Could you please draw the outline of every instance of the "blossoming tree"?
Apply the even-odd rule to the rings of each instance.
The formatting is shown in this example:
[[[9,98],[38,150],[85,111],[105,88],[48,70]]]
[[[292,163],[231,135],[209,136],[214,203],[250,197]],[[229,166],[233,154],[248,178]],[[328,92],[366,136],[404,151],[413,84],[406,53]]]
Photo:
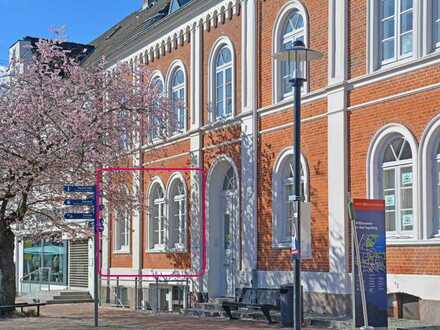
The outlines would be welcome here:
[[[35,238],[39,235],[48,235],[57,231],[88,234],[83,226],[66,224],[63,219],[62,199],[63,184],[94,184],[95,168],[128,159],[142,143],[143,136],[154,116],[154,123],[166,121],[168,104],[153,84],[148,83],[151,76],[144,67],[133,68],[123,63],[108,69],[104,62],[90,69],[84,68],[61,47],[61,41],[50,41],[42,40],[37,43],[32,60],[25,63],[12,63],[13,73],[7,84],[0,87],[0,292],[0,305],[9,305],[15,303],[16,279],[14,263],[14,244],[16,228],[25,229]]]

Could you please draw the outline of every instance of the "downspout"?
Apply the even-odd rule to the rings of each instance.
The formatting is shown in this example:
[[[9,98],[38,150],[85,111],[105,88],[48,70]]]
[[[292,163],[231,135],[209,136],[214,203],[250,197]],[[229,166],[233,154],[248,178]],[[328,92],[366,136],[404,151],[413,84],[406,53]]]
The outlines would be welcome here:
[[[253,137],[252,136],[253,169],[254,213],[253,214],[255,229],[254,227],[255,253],[254,267],[252,270],[252,287],[258,287],[257,265],[258,255],[257,243],[258,221],[258,143],[258,120],[257,105],[258,101],[257,86],[257,67],[258,63],[257,50],[257,34],[258,26],[257,28],[258,21],[257,16],[258,10],[257,5],[257,1],[253,0],[248,0],[250,5],[249,10],[248,24],[249,30],[249,56],[250,62],[248,76],[252,78],[247,83],[249,84],[248,89],[250,92],[248,95],[249,102],[248,103],[252,110],[252,127]]]

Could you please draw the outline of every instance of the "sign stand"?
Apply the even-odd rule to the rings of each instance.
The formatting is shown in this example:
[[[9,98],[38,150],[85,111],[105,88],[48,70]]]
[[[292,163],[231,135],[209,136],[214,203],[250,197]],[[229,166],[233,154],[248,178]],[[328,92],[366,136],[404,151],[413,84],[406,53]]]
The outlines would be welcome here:
[[[95,327],[99,326],[98,322],[99,318],[98,299],[98,264],[97,266],[98,259],[98,255],[99,251],[97,251],[97,245],[98,247],[97,240],[99,235],[98,234],[98,223],[99,219],[97,219],[98,211],[97,213],[98,207],[98,193],[95,185],[94,202],[94,213],[95,217],[94,228],[94,254],[95,252],[94,259],[94,323]]]
[[[355,221],[355,213],[352,200],[350,196],[349,207],[349,217],[351,221],[352,225],[352,238],[354,246],[355,253],[354,253],[356,257],[355,261],[357,265],[359,280],[360,289],[362,305],[362,311],[363,315],[364,325],[360,330],[371,330],[375,328],[369,326],[368,318],[367,305],[365,291],[365,287],[362,269],[362,265],[361,261],[359,243],[358,238]],[[356,327],[355,323],[353,327]],[[353,272],[353,277],[355,276]]]
[[[64,216],[65,221],[71,222],[73,221],[78,222],[82,222],[86,221],[94,223],[94,323],[95,327],[98,327],[99,312],[98,307],[98,269],[97,260],[98,262],[97,240],[99,236],[97,231],[102,229],[102,224],[100,219],[98,219],[98,193],[95,185],[91,186],[82,186],[64,185],[64,192],[69,193],[93,193],[93,196],[86,199],[65,199],[64,205],[69,206],[92,206],[94,211],[87,213],[65,213]]]
[[[350,197],[349,208],[349,214],[352,226],[352,281],[353,315],[353,328],[360,328],[361,330],[378,329],[388,329],[387,277],[386,262],[386,228],[385,205],[384,200],[374,199],[354,199],[352,202]]]

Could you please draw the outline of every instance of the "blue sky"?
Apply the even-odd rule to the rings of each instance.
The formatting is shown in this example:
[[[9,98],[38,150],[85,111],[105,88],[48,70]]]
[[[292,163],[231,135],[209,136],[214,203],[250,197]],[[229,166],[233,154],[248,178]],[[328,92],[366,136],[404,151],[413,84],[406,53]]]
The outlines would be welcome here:
[[[64,26],[68,40],[73,42],[86,43],[90,42],[113,25],[126,16],[136,10],[140,9],[142,5],[143,0],[0,0],[0,65],[7,65],[8,53],[8,49],[15,41],[28,35],[42,37],[50,37],[52,33],[48,32],[51,28]]]

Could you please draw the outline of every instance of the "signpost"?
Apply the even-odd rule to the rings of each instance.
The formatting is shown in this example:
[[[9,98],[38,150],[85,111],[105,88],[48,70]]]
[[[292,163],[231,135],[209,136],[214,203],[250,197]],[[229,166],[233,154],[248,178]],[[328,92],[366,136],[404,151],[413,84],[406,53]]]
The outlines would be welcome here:
[[[353,317],[354,327],[361,327],[361,329],[388,329],[387,303],[387,284],[386,261],[386,242],[385,219],[385,202],[382,200],[375,200],[355,199],[350,208],[350,216],[352,220],[353,255]]]
[[[96,186],[82,186],[66,185],[64,188],[64,192],[69,193],[93,193],[93,196],[89,196],[85,199],[65,199],[64,205],[69,206],[78,206],[93,207],[92,211],[87,213],[83,212],[71,213],[65,213],[64,216],[65,221],[72,222],[84,222],[86,221],[90,223],[94,220],[94,251],[95,255],[94,260],[94,316],[95,327],[98,327],[98,274],[97,255],[96,255],[98,231],[103,231],[103,219],[97,219],[97,209],[98,207],[97,202],[98,198],[96,188]]]

